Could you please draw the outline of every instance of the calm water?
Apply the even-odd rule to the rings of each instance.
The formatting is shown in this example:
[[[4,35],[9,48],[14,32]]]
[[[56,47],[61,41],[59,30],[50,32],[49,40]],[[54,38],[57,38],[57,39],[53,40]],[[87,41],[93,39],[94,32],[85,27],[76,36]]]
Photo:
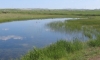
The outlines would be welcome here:
[[[77,36],[81,38],[84,36],[82,35],[84,34],[75,32],[73,33],[68,33],[70,32],[64,33],[53,30],[47,26],[45,25],[48,24],[51,22],[68,20],[73,19],[71,18],[57,18],[55,19],[50,19],[34,20],[20,21],[16,21],[4,23],[0,23],[0,60],[10,60],[8,59],[19,57],[34,47],[34,46],[39,47],[43,47],[52,43],[52,42],[56,42],[57,40],[62,39],[70,40],[76,37]]]

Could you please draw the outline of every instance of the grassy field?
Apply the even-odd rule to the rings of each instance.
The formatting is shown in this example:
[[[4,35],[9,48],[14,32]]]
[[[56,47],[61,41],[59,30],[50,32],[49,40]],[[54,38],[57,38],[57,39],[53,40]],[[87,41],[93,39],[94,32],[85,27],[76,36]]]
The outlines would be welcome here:
[[[82,42],[78,40],[70,41],[72,42],[61,40],[53,44],[51,44],[51,45],[41,49],[35,48],[33,48],[35,49],[29,52],[20,59],[22,60],[87,60],[93,57],[94,56],[95,56],[100,54],[100,40],[90,40],[87,42]]]
[[[55,30],[62,31],[60,30],[65,31],[69,31],[73,32],[75,31],[79,32],[77,31],[81,31],[83,32],[85,36],[89,37],[89,40],[84,42],[83,42],[79,40],[68,41],[62,40],[57,41],[57,42],[50,45],[46,47],[40,49],[38,48],[33,48],[35,49],[28,52],[28,53],[20,58],[20,60],[90,60],[92,57],[100,55],[100,10],[64,10],[66,9],[60,10],[50,10],[46,9],[34,10],[29,10],[13,9],[1,9],[0,12],[0,22],[5,22],[19,20],[35,19],[46,18],[63,18],[68,17],[81,18],[81,19],[65,21],[63,22],[55,22],[48,24],[48,26]],[[95,39],[91,38],[94,36],[92,35],[95,35]]]
[[[18,9],[0,9],[0,22],[4,22],[16,20],[25,20],[30,19],[34,19],[38,18],[36,19],[47,18],[56,18],[69,17],[79,17],[77,18],[81,17],[79,18],[84,17],[90,16],[88,17],[93,16],[99,16],[100,14],[100,10],[68,10],[64,9],[60,10],[59,8],[59,10],[53,9],[55,10],[43,9],[38,9],[40,10],[36,9],[32,10]]]
[[[36,15],[24,14],[18,14],[9,13],[5,14],[0,14],[0,22],[4,22],[15,21],[20,20],[18,21],[23,20],[33,19],[37,19],[50,18],[55,18],[64,17],[66,16],[58,15]]]

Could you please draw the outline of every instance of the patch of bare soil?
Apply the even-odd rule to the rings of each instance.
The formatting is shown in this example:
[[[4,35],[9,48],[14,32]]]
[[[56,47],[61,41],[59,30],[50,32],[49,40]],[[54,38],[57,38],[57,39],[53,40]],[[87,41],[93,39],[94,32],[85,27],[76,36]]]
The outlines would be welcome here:
[[[96,56],[89,59],[90,60],[100,60],[100,55],[98,56]]]

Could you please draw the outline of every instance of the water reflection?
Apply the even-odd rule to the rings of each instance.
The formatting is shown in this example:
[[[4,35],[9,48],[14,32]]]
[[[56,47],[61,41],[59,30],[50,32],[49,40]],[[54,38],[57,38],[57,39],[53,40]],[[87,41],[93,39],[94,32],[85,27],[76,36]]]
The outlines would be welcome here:
[[[48,45],[52,43],[57,41],[58,40],[63,39],[68,40],[72,40],[77,38],[79,39],[86,40],[89,38],[82,33],[84,32],[80,30],[76,30],[72,31],[66,27],[68,26],[64,24],[68,23],[67,22],[67,20],[72,20],[76,18],[56,18],[54,19],[44,19],[36,20],[20,21],[16,21],[5,23],[0,24],[0,60],[11,60],[13,58],[17,58],[24,54],[35,46],[40,48]]]
[[[10,35],[8,36],[0,36],[0,40],[6,40],[4,41],[11,39],[20,40],[24,39],[23,38],[19,36]]]
[[[31,49],[33,49],[33,46],[39,47],[43,47],[52,43],[53,42],[55,42],[60,39],[67,39],[66,36],[66,34],[56,32],[56,31],[49,28],[45,26],[45,24],[55,21],[62,21],[71,19],[73,18],[57,18],[53,19],[44,19],[36,20],[20,21],[15,21],[11,22],[3,23],[0,24],[0,60],[11,60],[13,58],[17,58],[24,54]]]
[[[5,31],[9,30],[9,28],[2,28],[2,30],[6,30]]]

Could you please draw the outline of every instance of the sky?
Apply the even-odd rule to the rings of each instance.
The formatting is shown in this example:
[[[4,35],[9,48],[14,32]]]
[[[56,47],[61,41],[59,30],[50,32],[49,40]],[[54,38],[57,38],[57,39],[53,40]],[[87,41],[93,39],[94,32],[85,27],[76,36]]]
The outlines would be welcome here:
[[[0,0],[0,8],[42,8],[55,9],[100,9],[100,0]]]

